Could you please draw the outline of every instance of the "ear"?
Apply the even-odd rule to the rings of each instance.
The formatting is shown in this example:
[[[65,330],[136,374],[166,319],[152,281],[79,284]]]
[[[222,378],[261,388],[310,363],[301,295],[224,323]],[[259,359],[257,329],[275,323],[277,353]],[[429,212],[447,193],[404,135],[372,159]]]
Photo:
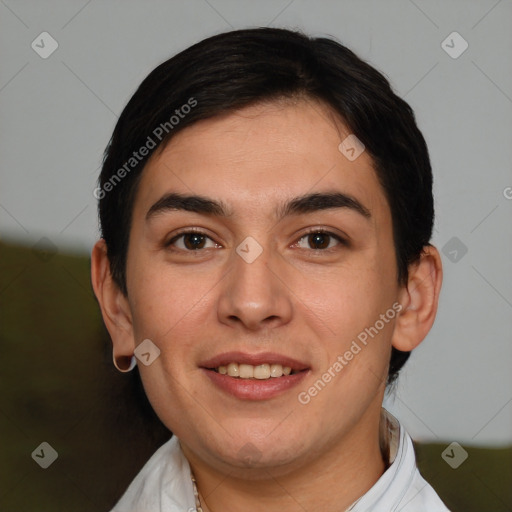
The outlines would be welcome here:
[[[396,349],[406,352],[413,350],[421,343],[431,329],[436,315],[442,281],[442,265],[439,253],[435,247],[429,245],[424,247],[419,261],[410,266],[407,284],[401,288],[399,299],[402,309],[398,315],[392,339],[392,344]]]
[[[91,277],[93,289],[100,306],[103,319],[113,343],[113,356],[119,368],[124,369],[128,367],[135,348],[132,319],[128,299],[122,292],[112,278],[105,240],[101,239],[94,246],[91,259]]]

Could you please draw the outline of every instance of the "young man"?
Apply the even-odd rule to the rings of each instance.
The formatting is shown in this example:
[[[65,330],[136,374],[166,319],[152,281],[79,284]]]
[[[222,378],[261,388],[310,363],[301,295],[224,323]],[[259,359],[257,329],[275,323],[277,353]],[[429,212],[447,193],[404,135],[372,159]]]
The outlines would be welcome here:
[[[174,436],[154,454],[114,509],[118,511],[280,511],[447,511],[446,507],[417,472],[411,440],[397,421],[381,408],[384,393],[413,349],[424,339],[434,322],[442,276],[439,253],[429,244],[433,220],[432,177],[427,149],[409,106],[394,94],[383,76],[338,43],[279,29],[253,29],[222,34],[200,42],[160,65],[146,78],[123,111],[107,149],[98,189],[102,237],[92,252],[92,283],[113,342],[114,363],[123,371],[137,367],[152,407]]]

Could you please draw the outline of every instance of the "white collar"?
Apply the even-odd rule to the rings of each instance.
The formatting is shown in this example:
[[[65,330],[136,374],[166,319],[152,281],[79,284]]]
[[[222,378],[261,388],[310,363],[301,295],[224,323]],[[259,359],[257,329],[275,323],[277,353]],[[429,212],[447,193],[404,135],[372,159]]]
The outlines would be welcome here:
[[[387,445],[389,456],[389,466],[376,483],[360,498],[349,507],[346,512],[356,512],[370,510],[378,504],[380,510],[393,511],[401,500],[404,491],[410,486],[410,482],[417,471],[415,458],[411,439],[401,426],[396,418],[389,413],[386,409],[382,408],[381,413],[380,430],[381,444]]]

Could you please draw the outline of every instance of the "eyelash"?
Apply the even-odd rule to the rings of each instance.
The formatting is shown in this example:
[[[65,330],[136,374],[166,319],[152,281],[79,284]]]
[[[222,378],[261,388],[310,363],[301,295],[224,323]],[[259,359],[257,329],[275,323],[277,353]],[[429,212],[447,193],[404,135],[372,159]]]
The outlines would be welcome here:
[[[338,241],[340,246],[344,246],[346,247],[349,245],[347,240],[339,235],[333,233],[323,228],[312,228],[302,235],[299,239],[294,245],[295,245],[301,240],[313,234],[321,234],[326,235]],[[336,249],[336,247],[332,247],[327,249],[309,249],[316,252],[330,252]]]
[[[198,252],[205,249],[197,249],[193,250],[172,248],[173,244],[182,237],[189,234],[196,234],[201,235],[213,241],[206,233],[197,228],[187,228],[187,230],[179,233],[166,243],[164,245],[174,251],[193,252]],[[323,228],[312,228],[305,233],[292,245],[295,246],[302,240],[312,234],[321,234],[326,235],[338,241],[341,246],[349,246],[348,241],[342,237],[331,232]],[[329,252],[337,248],[335,247],[324,249],[310,249],[311,251],[318,252]]]

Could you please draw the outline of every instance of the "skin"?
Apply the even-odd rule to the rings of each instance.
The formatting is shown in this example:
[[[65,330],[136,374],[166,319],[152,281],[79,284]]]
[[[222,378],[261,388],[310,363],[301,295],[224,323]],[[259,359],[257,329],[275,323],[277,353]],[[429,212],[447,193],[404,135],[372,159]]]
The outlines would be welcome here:
[[[179,132],[162,152],[154,154],[144,169],[134,206],[127,261],[127,297],[112,282],[104,240],[97,242],[92,255],[92,279],[118,362],[130,357],[139,343],[149,337],[162,353],[149,367],[138,363],[146,393],[160,419],[176,434],[195,475],[205,511],[321,511],[346,508],[374,485],[386,467],[379,448],[379,420],[391,347],[412,351],[424,338],[434,322],[442,277],[440,257],[435,247],[427,247],[419,261],[410,267],[408,283],[398,284],[390,209],[366,151],[351,163],[337,148],[349,132],[326,106],[308,99],[252,106],[234,113],[197,123]],[[299,386],[267,401],[239,400],[215,388],[199,367],[201,361],[230,350],[280,353],[306,362],[311,370]],[[367,326],[371,326],[397,301],[403,308],[308,404],[300,404],[296,395],[312,386]],[[349,208],[336,208],[278,218],[275,209],[285,201],[310,192],[342,192],[356,198],[371,214],[370,219]],[[224,203],[231,213],[227,218],[176,210],[162,212],[146,220],[147,212],[165,193],[200,194]],[[202,250],[187,250],[183,238],[165,246],[182,228],[199,227],[208,237]],[[236,247],[249,235],[263,247],[263,253],[250,265],[236,253]],[[327,236],[324,250],[307,237],[306,229],[321,227],[348,240],[347,245]],[[254,455],[248,462],[247,450]]]

